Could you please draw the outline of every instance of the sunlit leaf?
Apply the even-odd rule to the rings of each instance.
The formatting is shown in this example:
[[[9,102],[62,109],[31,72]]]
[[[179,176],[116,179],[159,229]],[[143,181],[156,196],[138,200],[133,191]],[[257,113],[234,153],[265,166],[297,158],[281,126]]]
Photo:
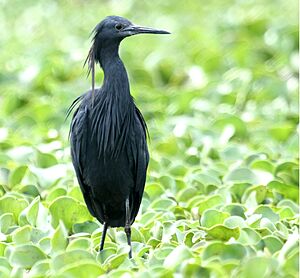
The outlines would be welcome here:
[[[9,261],[12,266],[24,268],[31,268],[37,261],[41,260],[46,259],[46,255],[43,253],[41,249],[36,246],[30,244],[26,244],[24,245],[20,245],[13,248],[9,256]]]
[[[5,213],[12,213],[14,217],[14,221],[17,222],[17,220],[21,211],[27,207],[28,203],[25,199],[21,199],[14,196],[4,195],[0,200],[0,213],[1,215]]]
[[[53,253],[57,253],[61,251],[66,249],[68,243],[68,239],[67,238],[68,234],[66,229],[64,226],[63,222],[59,222],[59,224],[56,229],[53,235],[52,236],[51,241],[52,251]]]
[[[215,242],[211,243],[206,247],[205,248],[202,255],[204,260],[207,260],[215,256],[219,257],[222,260],[228,260],[235,259],[239,260],[246,256],[246,249],[243,245],[236,243],[231,244],[227,243],[218,242]]]
[[[92,220],[92,218],[87,209],[85,205],[84,205],[78,201],[70,197],[59,197],[53,201],[49,207],[50,212],[52,216],[52,223],[53,227],[57,227],[59,220],[62,220],[67,229],[69,230],[71,229],[73,224],[80,222],[84,222],[87,221]]]
[[[218,224],[213,226],[208,229],[205,229],[205,230],[210,237],[221,240],[227,241],[231,238],[239,239],[238,238],[240,234],[240,230],[239,227],[229,228],[224,225],[220,224]]]
[[[221,212],[217,210],[213,209],[207,209],[209,210],[205,210],[201,218],[201,225],[207,228],[209,228],[217,224],[223,224],[224,220],[230,216],[228,213]]]

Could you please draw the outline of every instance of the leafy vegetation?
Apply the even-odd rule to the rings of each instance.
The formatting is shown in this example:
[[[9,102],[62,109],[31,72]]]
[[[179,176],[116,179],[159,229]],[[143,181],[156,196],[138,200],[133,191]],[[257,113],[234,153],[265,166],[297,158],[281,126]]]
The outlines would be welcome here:
[[[298,277],[299,177],[297,124],[298,56],[297,1],[270,0],[256,1],[154,1],[8,1],[0,1],[1,72],[0,77],[0,168],[0,277],[97,277],[108,273],[110,277],[172,277],[175,273],[181,277]],[[69,120],[64,121],[67,108],[74,98],[91,86],[82,65],[89,46],[88,35],[95,24],[108,14],[120,14],[139,24],[168,29],[172,32],[171,36],[138,36],[122,42],[121,55],[129,71],[132,92],[147,121],[151,136],[150,145],[151,159],[142,207],[132,230],[134,259],[129,261],[125,234],[122,229],[110,229],[103,253],[98,254],[102,227],[87,211],[70,162],[68,135]],[[102,76],[99,70],[97,80]]]

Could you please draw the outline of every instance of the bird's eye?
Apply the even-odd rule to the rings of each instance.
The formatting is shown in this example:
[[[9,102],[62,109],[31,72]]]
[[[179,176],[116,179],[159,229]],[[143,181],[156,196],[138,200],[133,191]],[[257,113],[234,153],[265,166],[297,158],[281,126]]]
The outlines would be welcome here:
[[[123,27],[123,25],[119,23],[115,25],[115,29],[117,30],[121,30]]]

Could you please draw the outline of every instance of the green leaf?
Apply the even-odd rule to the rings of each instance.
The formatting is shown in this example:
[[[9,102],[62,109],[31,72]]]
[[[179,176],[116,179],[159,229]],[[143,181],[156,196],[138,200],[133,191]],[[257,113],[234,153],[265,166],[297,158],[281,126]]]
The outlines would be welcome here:
[[[261,205],[257,207],[254,212],[256,214],[260,214],[265,218],[269,219],[271,222],[276,223],[278,220],[279,222],[279,217],[269,206],[265,205]]]
[[[28,203],[25,199],[21,199],[11,195],[4,195],[0,200],[0,213],[1,215],[5,213],[12,213],[14,217],[14,220],[16,223],[20,213],[20,212],[28,206]]]
[[[294,218],[295,214],[294,216],[294,211],[289,207],[285,207],[281,208],[278,212],[278,213],[280,217],[280,219]]]
[[[257,186],[252,186],[247,189],[242,198],[242,202],[245,203],[247,199],[250,195],[251,193],[255,192],[256,194],[255,193],[256,198],[256,202],[259,204],[263,202],[266,197],[267,191],[267,187],[263,185],[255,185]]]
[[[204,201],[199,202],[198,207],[198,211],[199,215],[202,215],[204,211],[210,208],[216,207],[222,203],[223,202],[223,198],[219,195],[215,195],[208,197],[203,200]]]
[[[68,244],[68,237],[67,239],[68,234],[66,229],[62,221],[60,221],[51,239],[52,254],[53,253],[58,253],[63,250],[65,250]]]
[[[217,224],[223,224],[224,220],[230,216],[228,213],[226,213],[213,209],[207,209],[209,210],[205,210],[200,220],[202,226],[209,228]]]
[[[299,199],[299,188],[295,186],[282,183],[278,181],[270,181],[272,182],[268,183],[267,187],[275,192],[279,193],[286,197],[286,198],[296,201],[300,200]]]
[[[5,168],[0,168],[0,183],[1,185],[5,185],[7,186],[9,182],[9,177],[10,173],[9,169]]]
[[[216,128],[223,130],[228,126],[233,126],[235,131],[235,135],[239,137],[245,137],[247,134],[247,127],[243,120],[237,117],[232,115],[228,115],[224,114],[215,122],[213,126]]]
[[[85,221],[87,222],[77,223],[74,224],[72,229],[73,233],[87,233],[92,234],[95,230],[99,228],[99,224],[96,223],[92,221]]]
[[[41,239],[38,243],[39,247],[47,254],[49,254],[51,250],[52,246],[51,248],[51,238],[49,237],[45,237]]]
[[[282,123],[278,125],[273,125],[269,130],[270,133],[273,138],[279,141],[286,141],[289,137],[293,131],[295,126],[289,123]]]
[[[9,261],[12,266],[16,267],[27,268],[31,268],[36,262],[41,260],[46,259],[46,256],[41,249],[34,245],[28,244],[24,244],[26,245],[21,245],[14,247],[9,255]]]
[[[67,251],[78,249],[86,250],[90,250],[91,246],[91,240],[87,238],[79,238],[72,240],[67,247]]]
[[[188,188],[185,188],[179,191],[177,194],[176,200],[180,201],[181,202],[186,202],[196,195],[198,191],[197,190],[197,189],[190,187],[186,187]]]
[[[15,224],[14,215],[11,213],[3,213],[0,217],[0,231],[3,233],[7,233],[8,230],[10,226],[13,226],[11,225]]]
[[[210,237],[221,240],[226,241],[227,241],[231,238],[233,238],[238,239],[240,234],[240,229],[237,227],[233,228],[229,228],[221,224],[219,224],[205,230]]]
[[[240,261],[241,259],[247,255],[246,248],[242,245],[238,243],[234,243],[228,244],[230,243],[217,242],[213,242],[208,245],[205,248],[202,255],[203,259],[204,260],[208,260],[213,258],[214,257],[220,258],[222,260],[231,260],[235,259]]]
[[[231,171],[223,177],[225,182],[244,183],[249,183],[254,184],[258,183],[258,180],[256,176],[250,169],[246,168],[238,168]]]
[[[234,184],[230,186],[230,190],[232,195],[235,199],[237,201],[241,201],[242,197],[245,192],[250,186],[250,184],[248,183],[234,183]]]
[[[240,236],[238,240],[238,242],[239,242],[244,245],[255,245],[259,243],[261,239],[261,238],[260,234],[255,231],[255,230],[250,228],[244,227],[240,232]]]
[[[165,199],[160,198],[162,199],[158,199],[152,202],[151,207],[153,209],[159,211],[168,211],[172,208],[176,206],[176,202],[175,201],[171,199],[169,199],[163,198]]]
[[[191,177],[197,181],[203,184],[204,185],[211,185],[220,186],[221,184],[221,182],[219,178],[215,176],[206,174],[204,173],[196,173]]]
[[[256,160],[252,163],[251,164],[251,168],[253,169],[257,169],[265,171],[270,173],[274,173],[275,169],[275,167],[270,161],[266,160]]]
[[[126,248],[121,249],[121,251],[116,254],[109,257],[105,260],[104,265],[107,270],[115,269],[116,268],[122,264],[128,257],[129,250],[129,246],[126,246]]]
[[[151,184],[146,184],[145,189],[145,193],[149,196],[150,200],[154,200],[156,198],[160,196],[164,193],[164,189],[163,188],[160,184],[156,183],[149,183]]]
[[[190,249],[183,245],[179,245],[166,257],[163,264],[165,268],[169,269],[173,269],[180,265],[186,260],[194,257]]]
[[[10,272],[12,269],[12,268],[8,261],[5,257],[0,257],[0,271],[1,277],[10,277],[8,276],[1,276],[5,273],[7,273],[6,270],[7,270],[9,274]]]
[[[61,187],[56,187],[52,188],[46,198],[47,198],[47,201],[51,202],[55,200],[56,198],[67,195],[67,190],[65,188]]]
[[[274,258],[258,257],[254,257],[256,258],[251,258],[246,261],[242,266],[242,272],[240,273],[240,277],[249,278],[266,277],[270,276],[268,274],[273,272],[274,273],[278,272],[276,271],[278,264]]]
[[[188,259],[190,260],[185,260],[182,264],[181,272],[184,278],[185,277],[194,277],[209,278],[211,277],[210,272],[210,270],[211,269],[200,266],[200,262],[195,259]]]
[[[36,153],[36,163],[37,167],[43,168],[47,168],[56,165],[58,162],[55,156],[49,153],[44,153],[37,150]]]
[[[31,226],[27,225],[19,228],[13,231],[12,235],[12,239],[14,243],[18,245],[21,244],[28,243],[30,241],[31,237],[31,233],[32,229]]]
[[[239,204],[238,204],[233,203],[231,204],[226,205],[223,209],[224,212],[226,212],[230,213],[231,216],[238,216],[244,218],[245,218],[245,214],[244,213],[246,209],[245,208],[245,207]]]
[[[39,206],[40,198],[38,195],[29,205],[29,206],[24,209],[19,216],[19,223],[20,225],[24,225],[29,224],[33,226],[36,226],[37,219],[39,210]]]
[[[296,215],[299,211],[298,205],[294,202],[288,199],[284,199],[280,201],[277,205],[277,207],[288,207],[292,209],[295,214],[296,212]]]
[[[271,232],[272,232],[276,231],[276,227],[272,221],[271,221],[267,218],[265,218],[263,217],[260,222],[260,227],[263,228],[267,229]]]
[[[299,251],[297,251],[292,254],[285,259],[283,267],[284,271],[290,275],[292,277],[297,277],[299,273]]]
[[[73,186],[69,192],[68,191],[68,196],[72,197],[72,198],[76,199],[81,202],[84,202],[83,194],[82,193],[79,187],[80,186],[74,186],[74,188]]]
[[[74,199],[73,198],[64,196],[65,197],[60,197],[56,199],[50,204],[49,208],[52,218],[52,223],[53,227],[57,227],[58,223],[59,225],[59,220],[62,220],[65,226],[68,230],[71,230],[73,224],[87,221],[92,220],[92,216],[89,213],[85,205]]]
[[[9,177],[9,182],[10,188],[14,187],[15,185],[20,184],[28,169],[28,168],[25,164],[24,166],[20,166],[17,168],[12,172],[11,173]]]
[[[63,268],[56,274],[52,277],[60,278],[69,277],[79,277],[94,278],[99,276],[105,273],[105,272],[101,266],[95,262],[88,261],[82,260],[84,261],[75,262],[68,264]]]
[[[116,254],[116,249],[114,248],[105,246],[105,248],[100,252],[98,252],[97,257],[97,261],[98,261],[103,265],[106,260],[110,257],[114,257],[112,256]],[[70,243],[69,247],[71,245]]]
[[[140,242],[144,243],[145,241],[145,239],[142,233],[137,229],[133,226],[131,228],[131,240],[136,242]]]
[[[38,261],[34,264],[29,273],[29,277],[36,278],[44,278],[46,275],[46,277],[50,275],[50,265],[49,260],[40,260],[42,261]]]
[[[62,164],[56,164],[56,165],[46,168],[38,168],[31,165],[30,167],[30,171],[31,171],[33,175],[35,175],[39,182],[39,186],[43,188],[43,189],[48,188],[49,188],[59,181],[59,180],[67,175],[67,170],[66,165]]]
[[[245,221],[242,217],[236,216],[231,216],[224,220],[224,225],[229,228],[235,228],[237,227],[242,228],[246,227]]]
[[[267,236],[263,238],[263,241],[265,245],[272,254],[282,249],[283,245],[283,242],[281,240],[274,236]]]
[[[4,256],[5,250],[7,248],[8,244],[4,242],[0,242],[0,256]]]
[[[34,185],[24,185],[26,186],[22,186],[15,189],[16,190],[21,193],[34,197],[36,197],[40,195],[38,188]]]
[[[56,271],[63,270],[64,267],[69,265],[75,262],[78,264],[83,261],[87,262],[87,261],[91,262],[95,262],[95,258],[94,257],[90,252],[84,250],[80,250],[79,249],[75,250],[67,251],[52,258],[51,267],[52,269]]]

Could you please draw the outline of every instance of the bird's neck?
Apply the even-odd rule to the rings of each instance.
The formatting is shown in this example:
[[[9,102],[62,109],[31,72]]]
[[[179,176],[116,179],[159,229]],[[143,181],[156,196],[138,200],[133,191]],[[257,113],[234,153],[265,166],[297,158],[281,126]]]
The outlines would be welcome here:
[[[117,90],[123,94],[130,94],[130,91],[128,77],[125,67],[119,56],[117,57],[112,57],[109,63],[103,65],[104,77],[104,87],[108,86],[112,89]]]
[[[123,97],[130,96],[130,90],[127,72],[123,63],[119,56],[118,51],[118,46],[107,49],[103,49],[100,53],[100,64],[104,72],[104,80],[103,87],[112,93],[122,94]]]

